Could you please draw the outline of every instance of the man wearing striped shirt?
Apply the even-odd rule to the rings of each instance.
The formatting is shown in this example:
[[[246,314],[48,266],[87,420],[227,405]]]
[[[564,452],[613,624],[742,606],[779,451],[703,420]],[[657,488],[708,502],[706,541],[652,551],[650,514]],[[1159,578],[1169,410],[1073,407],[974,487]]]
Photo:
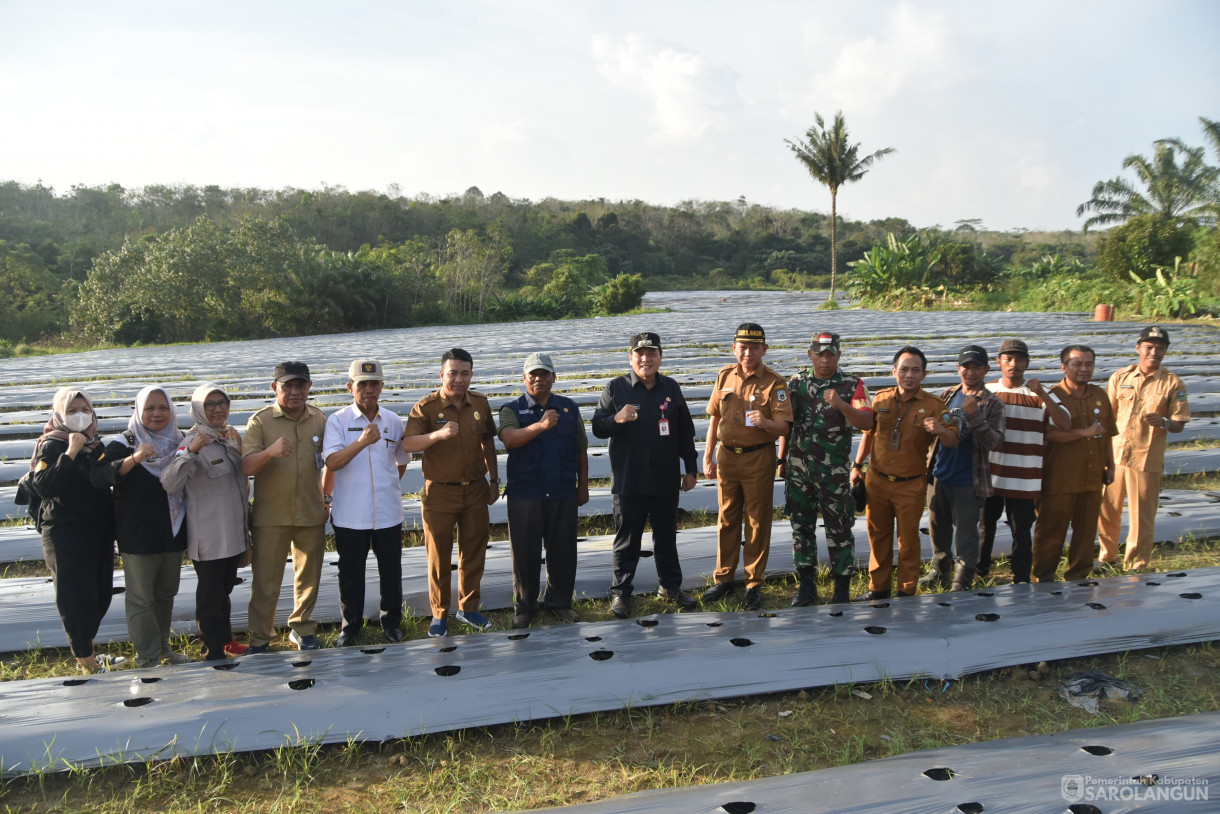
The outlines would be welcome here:
[[[1000,448],[989,454],[994,493],[984,505],[978,574],[985,576],[989,573],[996,526],[1001,514],[1006,512],[1013,539],[1010,561],[1014,583],[1028,583],[1031,578],[1032,554],[1032,529],[1036,515],[1036,501],[1040,494],[1046,424],[1048,420],[1060,429],[1070,429],[1071,416],[1055,396],[1047,391],[1036,378],[1024,378],[1030,361],[1027,343],[1017,338],[1003,341],[996,357],[1002,378],[985,386],[1005,405],[1005,438]]]

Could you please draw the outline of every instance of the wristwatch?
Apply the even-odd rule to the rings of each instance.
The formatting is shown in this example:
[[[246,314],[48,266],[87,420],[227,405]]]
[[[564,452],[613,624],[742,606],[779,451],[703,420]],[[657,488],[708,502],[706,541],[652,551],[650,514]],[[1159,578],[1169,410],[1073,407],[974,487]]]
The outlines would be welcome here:
[[[327,494],[323,496],[324,504],[328,506],[333,504],[333,495]]]

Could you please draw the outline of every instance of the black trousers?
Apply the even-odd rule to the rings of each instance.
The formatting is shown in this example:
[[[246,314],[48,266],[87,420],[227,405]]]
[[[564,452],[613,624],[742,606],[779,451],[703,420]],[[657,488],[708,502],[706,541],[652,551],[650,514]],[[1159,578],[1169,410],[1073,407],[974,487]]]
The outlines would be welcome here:
[[[74,657],[86,658],[94,653],[93,640],[110,605],[113,593],[114,561],[113,538],[108,539],[84,526],[43,527],[42,545],[45,563],[53,576],[57,608]]]
[[[677,516],[679,495],[676,491],[671,494],[658,496],[650,495],[613,496],[613,512],[616,530],[612,551],[613,581],[609,591],[612,596],[628,597],[633,593],[632,584],[641,551],[641,541],[646,522],[651,522],[654,560],[660,585],[670,591],[681,588],[682,574],[676,548]]]
[[[403,601],[401,560],[402,556],[402,524],[382,529],[353,529],[334,527],[339,574],[339,589],[343,630],[354,635],[365,623],[364,611],[366,586],[365,567],[370,548],[375,554],[378,565],[380,592],[380,623],[384,630],[399,626],[401,622]]]
[[[517,613],[533,613],[537,611],[540,591],[540,569],[543,563],[542,555],[545,550],[546,579],[545,606],[553,608],[571,608],[576,570],[577,502],[575,496],[567,499],[528,500],[509,498],[506,503],[513,569],[514,605]]]
[[[192,562],[197,576],[196,603],[195,615],[203,643],[203,655],[206,660],[225,659],[224,646],[233,639],[231,624],[231,591],[238,581],[237,576],[238,566],[245,556],[244,552],[226,558]]]
[[[1036,517],[1035,503],[1033,499],[993,496],[986,499],[983,512],[979,562],[979,573],[986,574],[990,569],[996,528],[1000,517],[1007,511],[1007,519],[1011,529],[1013,541],[1010,563],[1015,582],[1027,582],[1031,581],[1032,555],[1032,530]]]

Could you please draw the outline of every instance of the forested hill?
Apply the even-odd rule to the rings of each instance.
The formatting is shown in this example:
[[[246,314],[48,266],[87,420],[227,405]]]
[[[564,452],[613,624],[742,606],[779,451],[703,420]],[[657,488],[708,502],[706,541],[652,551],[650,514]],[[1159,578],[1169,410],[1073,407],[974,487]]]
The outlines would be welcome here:
[[[331,187],[315,190],[223,189],[215,186],[73,187],[64,193],[10,181],[0,185],[0,338],[33,340],[71,330],[76,340],[132,343],[255,337],[465,321],[617,313],[637,306],[644,291],[670,288],[811,287],[822,285],[830,272],[828,217],[814,212],[779,210],[746,202],[684,202],[672,208],[635,201],[512,200],[500,192],[486,197],[477,187],[447,198],[412,197]],[[1080,236],[984,233],[963,221],[952,234],[986,249],[993,261],[1019,263],[1073,243],[1081,254]],[[892,233],[905,238],[916,231],[905,219],[864,222],[840,221],[838,258],[841,270]]]

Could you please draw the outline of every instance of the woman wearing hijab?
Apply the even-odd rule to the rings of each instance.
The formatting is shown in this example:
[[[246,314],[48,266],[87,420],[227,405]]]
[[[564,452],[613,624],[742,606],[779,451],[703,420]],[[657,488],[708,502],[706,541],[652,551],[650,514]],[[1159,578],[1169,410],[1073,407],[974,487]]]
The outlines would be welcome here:
[[[218,384],[204,383],[191,396],[191,414],[195,424],[178,446],[176,454],[161,473],[161,483],[167,492],[185,491],[188,508],[186,519],[187,549],[197,574],[196,617],[203,642],[204,659],[215,660],[245,653],[248,647],[233,640],[230,618],[231,610],[230,594],[237,581],[237,570],[246,556],[248,535],[248,481],[241,471],[241,440],[237,430],[228,425],[230,398]]]
[[[52,414],[37,442],[31,461],[31,487],[42,499],[39,516],[45,562],[53,575],[57,606],[72,653],[84,673],[108,670],[123,663],[125,659],[95,652],[93,639],[110,604],[113,590],[115,519],[110,489],[94,487],[89,474],[105,457],[97,435],[98,422],[88,394],[68,386],[59,390],[53,399]]]
[[[138,668],[154,666],[163,660],[175,664],[189,662],[189,658],[170,649],[170,628],[174,597],[178,590],[186,534],[184,529],[185,501],[181,491],[167,493],[159,480],[163,469],[171,461],[182,437],[168,392],[158,385],[147,386],[137,394],[134,412],[121,441],[113,441],[105,448],[106,459],[92,471],[93,484],[113,486],[115,499],[116,535],[125,577],[125,604],[129,636],[135,648]]]

